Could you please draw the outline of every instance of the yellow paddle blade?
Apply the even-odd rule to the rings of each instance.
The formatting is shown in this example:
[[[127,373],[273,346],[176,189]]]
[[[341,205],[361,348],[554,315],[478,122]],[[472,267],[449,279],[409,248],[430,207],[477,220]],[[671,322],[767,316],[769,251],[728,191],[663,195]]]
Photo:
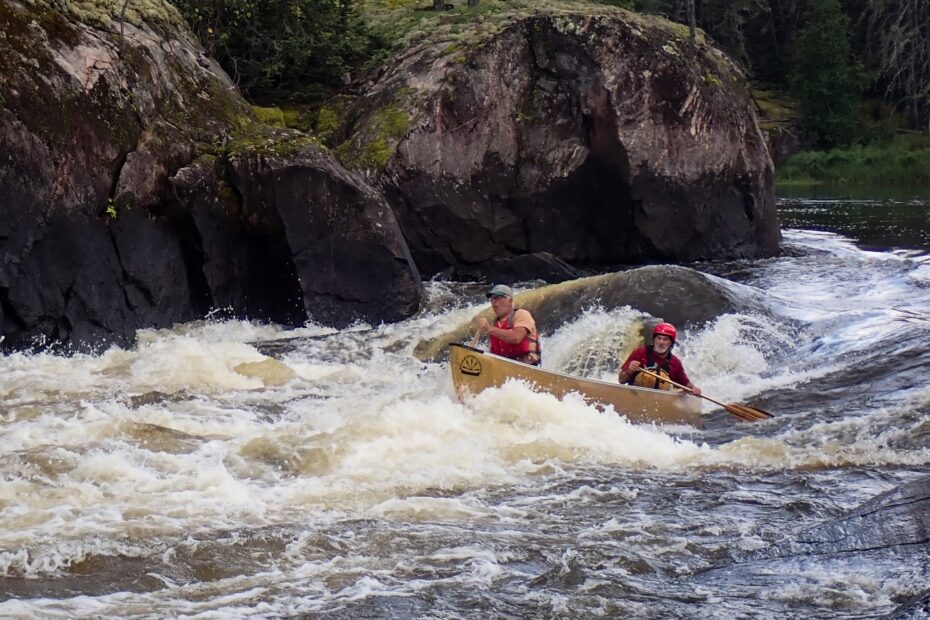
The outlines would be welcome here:
[[[774,417],[772,414],[763,410],[745,405],[729,403],[724,406],[727,411],[739,419],[749,422],[763,421]]]

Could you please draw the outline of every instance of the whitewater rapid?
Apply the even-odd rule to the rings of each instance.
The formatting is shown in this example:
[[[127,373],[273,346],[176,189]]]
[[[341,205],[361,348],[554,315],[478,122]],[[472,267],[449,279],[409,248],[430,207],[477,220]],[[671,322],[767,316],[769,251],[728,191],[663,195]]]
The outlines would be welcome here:
[[[768,300],[765,314],[731,313],[682,329],[677,352],[705,393],[725,402],[761,402],[778,417],[761,425],[744,425],[706,402],[707,430],[629,424],[620,412],[595,408],[574,395],[560,399],[514,382],[459,403],[445,362],[422,362],[412,354],[418,342],[463,325],[487,305],[476,286],[428,282],[426,310],[396,325],[358,325],[342,331],[311,325],[295,330],[241,321],[210,320],[140,333],[136,347],[93,354],[18,353],[0,357],[0,572],[9,586],[0,611],[4,616],[268,617],[355,609],[388,616],[422,615],[441,590],[450,596],[439,616],[457,617],[477,595],[483,614],[604,614],[644,612],[635,595],[627,607],[596,593],[601,587],[656,588],[668,571],[682,576],[713,561],[728,544],[744,550],[762,547],[785,527],[737,507],[766,497],[760,481],[787,476],[810,478],[807,492],[788,483],[772,507],[811,502],[811,518],[854,504],[887,485],[860,483],[821,507],[810,485],[837,485],[858,470],[921,471],[930,463],[926,414],[930,407],[930,383],[922,378],[928,355],[911,340],[928,335],[926,257],[920,253],[863,251],[838,234],[789,229],[784,236],[800,255],[758,263],[729,287]],[[590,308],[545,336],[546,367],[609,381],[615,377],[619,349],[643,315],[630,307]],[[915,360],[905,385],[880,360],[902,350]],[[786,595],[813,608],[822,588]],[[873,609],[883,597],[855,603],[860,611]],[[750,609],[723,597],[733,615]],[[863,391],[862,367],[877,387]],[[597,553],[602,571],[593,571],[588,553]],[[674,501],[661,499],[669,488],[677,488]]]

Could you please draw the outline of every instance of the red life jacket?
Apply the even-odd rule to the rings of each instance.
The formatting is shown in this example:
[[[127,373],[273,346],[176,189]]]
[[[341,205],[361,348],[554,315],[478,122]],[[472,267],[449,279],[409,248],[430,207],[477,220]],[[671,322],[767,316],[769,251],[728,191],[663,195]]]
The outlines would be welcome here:
[[[516,344],[510,344],[492,335],[489,335],[491,353],[533,365],[538,365],[541,361],[541,350],[538,337],[528,334],[523,340]],[[514,308],[505,319],[499,319],[494,323],[494,327],[508,330],[513,328],[513,319],[516,311]]]

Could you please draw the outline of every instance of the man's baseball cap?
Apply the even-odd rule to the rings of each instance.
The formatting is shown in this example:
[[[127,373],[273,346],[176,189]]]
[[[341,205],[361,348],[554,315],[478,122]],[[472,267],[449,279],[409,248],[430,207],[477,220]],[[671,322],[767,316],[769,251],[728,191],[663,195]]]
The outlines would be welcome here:
[[[488,298],[495,297],[504,297],[513,298],[513,290],[509,286],[498,284],[493,287],[486,295]]]

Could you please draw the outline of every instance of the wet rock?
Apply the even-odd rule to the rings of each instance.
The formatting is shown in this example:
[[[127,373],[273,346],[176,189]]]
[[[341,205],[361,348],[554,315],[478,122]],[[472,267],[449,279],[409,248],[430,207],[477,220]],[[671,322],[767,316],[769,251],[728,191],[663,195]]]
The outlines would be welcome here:
[[[509,284],[536,279],[540,279],[550,283],[557,283],[578,278],[587,275],[547,251],[515,256],[496,257],[478,266],[450,268],[448,272],[448,277],[462,281],[485,280],[491,282]]]
[[[565,323],[578,317],[588,308],[596,306],[606,310],[626,306],[642,311],[646,315],[672,322],[680,327],[701,324],[725,313],[737,311],[748,311],[764,314],[768,312],[766,302],[758,291],[685,267],[666,265],[643,267],[622,272],[589,277],[547,286],[517,294],[514,299],[515,307],[528,309],[533,315],[541,334],[554,331]],[[470,321],[436,338],[421,342],[414,351],[421,360],[436,360],[444,358],[449,343],[470,341],[471,325]],[[485,310],[484,315],[490,319],[490,310]]]
[[[269,220],[280,222],[280,241],[292,263],[300,293],[302,315],[321,324],[344,327],[358,320],[374,323],[398,321],[411,315],[418,309],[421,287],[420,278],[392,211],[382,197],[361,179],[345,170],[330,156],[313,145],[293,151],[258,156],[250,150],[230,155],[231,182],[247,213],[274,212]],[[277,240],[272,233],[267,239]]]
[[[374,323],[402,319],[417,310],[420,282],[390,208],[363,180],[346,172],[306,136],[264,131],[230,80],[204,52],[172,6],[159,1],[130,6],[125,23],[118,23],[119,6],[0,0],[0,233],[0,331],[6,347],[61,345],[78,349],[131,343],[139,327],[167,327],[220,308],[238,316],[300,325],[309,320],[341,326],[360,319]]]
[[[231,308],[237,313],[268,318],[286,324],[301,324],[307,320],[342,327],[359,320],[375,323],[400,320],[417,311],[422,284],[392,212],[381,196],[313,145],[292,134],[289,139],[299,141],[292,148],[262,153],[253,145],[233,145],[227,162],[199,161],[179,171],[172,179],[184,212],[189,213],[202,257],[204,285],[214,306]],[[287,143],[287,132],[268,132],[270,142],[279,146]]]
[[[154,210],[168,196],[167,170],[192,154],[194,141],[216,134],[249,110],[244,101],[226,93],[231,84],[224,74],[190,63],[190,55],[200,47],[181,22],[172,23],[169,11],[139,11],[125,27],[125,47],[118,46],[119,29],[105,9],[95,8],[81,12],[71,4],[36,2],[26,6],[5,1],[0,4],[0,85],[0,230],[0,297],[6,346],[20,347],[58,343],[79,347],[129,343],[138,327],[165,326],[194,316],[180,241],[173,223]],[[158,135],[173,127],[171,137]],[[177,145],[160,152],[165,144]]]
[[[535,15],[517,19],[488,39],[466,49],[446,44],[425,45],[402,55],[345,115],[352,122],[340,132],[342,160],[376,177],[395,210],[419,268],[425,273],[499,266],[502,258],[546,253],[575,266],[771,255],[777,252],[779,236],[773,193],[773,169],[742,75],[723,54],[702,44],[692,44],[667,22],[607,11],[603,14]],[[371,144],[381,144],[384,152],[371,153]],[[549,267],[539,264],[541,276]]]
[[[910,599],[902,602],[886,617],[898,619],[924,617],[930,596],[927,586],[927,556],[930,551],[930,476],[925,476],[874,497],[851,511],[818,525],[787,536],[785,540],[769,547],[738,555],[733,563],[712,568],[697,575],[695,579],[708,586],[721,585],[761,592],[797,587],[798,583],[827,575],[841,583],[845,574],[851,582],[868,567],[866,573],[896,583],[896,590],[916,592]],[[837,601],[842,602],[842,592],[838,592]]]
[[[746,559],[753,560],[802,555],[825,555],[852,554],[904,546],[918,545],[926,547],[930,544],[930,475],[905,484],[875,497],[846,514],[792,536],[786,541],[750,554]]]

